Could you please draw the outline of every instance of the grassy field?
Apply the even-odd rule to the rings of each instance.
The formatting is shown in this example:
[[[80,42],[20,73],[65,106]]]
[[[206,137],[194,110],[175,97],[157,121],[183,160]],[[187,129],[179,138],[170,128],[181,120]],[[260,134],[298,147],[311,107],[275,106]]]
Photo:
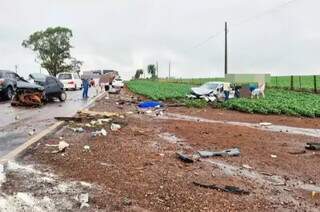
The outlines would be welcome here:
[[[294,89],[301,89],[310,90],[314,89],[314,83],[313,76],[304,76],[298,77],[300,76],[294,76],[293,79],[293,85]],[[224,78],[196,78],[192,79],[173,79],[167,80],[169,79],[164,79],[161,81],[166,82],[179,83],[196,85],[200,85],[206,82],[213,81],[224,81]],[[272,78],[271,76],[271,80],[272,81],[267,84],[268,87],[277,88],[290,88],[291,86],[291,80],[290,76],[276,76],[278,77],[273,76]],[[316,77],[319,89],[320,91],[320,76]]]
[[[251,113],[270,114],[282,114],[294,116],[320,117],[320,95],[309,93],[296,92],[279,89],[267,89],[266,94],[266,98],[262,99],[245,99],[247,98],[234,99],[221,104],[223,107],[234,110]],[[190,92],[191,84],[171,83],[155,81],[140,80],[128,81],[128,88],[132,91],[138,94],[143,95],[155,100],[167,100],[178,99],[190,106],[202,107],[206,105],[201,100],[191,101],[186,99],[185,96]]]

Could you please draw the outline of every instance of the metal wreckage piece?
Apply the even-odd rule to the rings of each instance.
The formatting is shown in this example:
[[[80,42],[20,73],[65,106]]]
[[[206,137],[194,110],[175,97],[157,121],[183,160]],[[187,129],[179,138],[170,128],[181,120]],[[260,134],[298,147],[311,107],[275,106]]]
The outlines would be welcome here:
[[[38,107],[42,106],[45,102],[45,98],[44,93],[39,91],[31,90],[19,89],[21,90],[17,90],[11,102],[11,105],[14,106],[25,106],[34,107]]]

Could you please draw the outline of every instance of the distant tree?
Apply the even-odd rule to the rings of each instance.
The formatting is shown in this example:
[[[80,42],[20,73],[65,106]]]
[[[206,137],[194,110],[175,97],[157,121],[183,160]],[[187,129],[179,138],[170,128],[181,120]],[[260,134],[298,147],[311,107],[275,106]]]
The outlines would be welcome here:
[[[139,79],[141,76],[141,74],[142,76],[144,72],[143,69],[138,69],[138,71],[137,69],[134,77],[135,79]]]
[[[71,61],[71,69],[74,73],[75,72],[79,74],[81,69],[82,64],[83,66],[83,61],[77,60],[76,58],[72,58]]]
[[[72,48],[70,41],[73,35],[71,30],[67,28],[61,27],[56,27],[54,28],[48,28],[44,31],[38,31],[30,35],[29,38],[23,41],[22,46],[26,48],[29,48],[35,52],[36,52],[38,60],[41,66],[47,70],[50,75],[56,76],[58,73],[72,70],[72,64],[68,63],[71,59],[70,49]]]
[[[148,72],[151,76],[151,79],[156,79],[157,78],[156,73],[156,68],[154,64],[150,64],[149,66],[148,64]]]

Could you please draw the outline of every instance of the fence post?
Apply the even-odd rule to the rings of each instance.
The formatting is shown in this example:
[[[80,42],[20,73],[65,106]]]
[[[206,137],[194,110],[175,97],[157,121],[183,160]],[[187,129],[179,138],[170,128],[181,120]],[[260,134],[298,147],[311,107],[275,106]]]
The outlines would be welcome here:
[[[295,89],[294,88],[293,83],[293,76],[291,76],[291,90]]]
[[[301,80],[301,76],[299,76],[299,83],[300,91],[302,89]]]
[[[316,75],[314,75],[313,79],[314,77],[314,92],[317,93],[317,84]]]

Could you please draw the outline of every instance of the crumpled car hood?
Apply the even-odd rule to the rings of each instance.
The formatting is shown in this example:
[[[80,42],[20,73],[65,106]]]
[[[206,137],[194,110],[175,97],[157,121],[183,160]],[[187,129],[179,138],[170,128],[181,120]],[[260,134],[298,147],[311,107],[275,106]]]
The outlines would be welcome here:
[[[192,93],[198,95],[202,96],[203,95],[207,95],[213,92],[213,90],[202,87],[193,87],[195,88],[191,88]]]
[[[33,84],[35,83],[30,83],[26,81],[19,80],[18,82],[17,80],[17,89],[32,89],[41,91],[45,90],[43,89],[45,88],[39,85]]]

